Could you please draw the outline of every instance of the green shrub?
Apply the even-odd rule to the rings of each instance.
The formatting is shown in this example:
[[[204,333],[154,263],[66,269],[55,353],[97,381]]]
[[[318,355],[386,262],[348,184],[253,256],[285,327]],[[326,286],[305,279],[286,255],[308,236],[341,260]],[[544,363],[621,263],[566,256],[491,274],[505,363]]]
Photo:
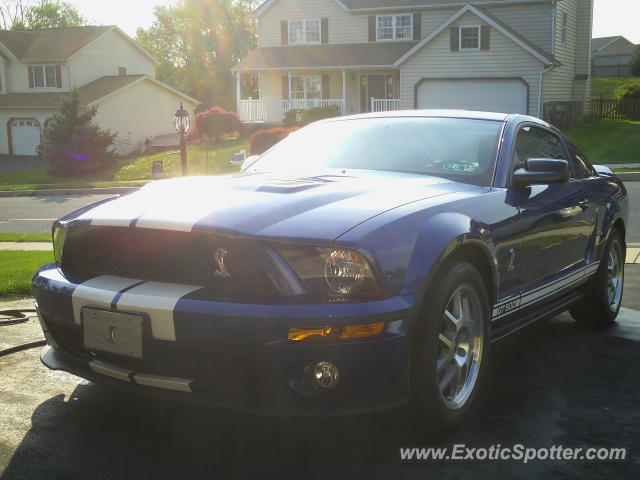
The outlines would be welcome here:
[[[341,115],[340,108],[336,105],[327,105],[329,106],[317,107],[305,110],[294,109],[286,112],[283,121],[284,125],[289,127],[296,126],[303,126],[323,119],[336,117]]]
[[[251,136],[249,142],[249,147],[250,155],[259,155],[265,152],[277,143],[288,136],[292,132],[298,129],[297,127],[286,128],[280,127],[276,127],[276,128],[261,130],[254,132]]]
[[[97,112],[97,107],[85,108],[81,106],[78,90],[74,88],[69,94],[63,96],[56,113],[47,123],[44,131],[42,144],[38,147],[38,153],[48,161],[52,173],[61,176],[75,176],[102,170],[114,165],[117,158],[111,147],[116,136],[109,131],[100,129],[92,120]]]
[[[238,117],[235,113],[225,110],[218,106],[214,106],[208,110],[199,113],[195,115],[195,124],[196,130],[193,136],[205,137],[211,141],[217,142],[221,136],[238,132],[242,129],[242,125]]]
[[[640,120],[640,96],[640,84],[626,83],[616,89],[616,99],[623,101],[618,104],[618,110],[623,116],[632,120]]]

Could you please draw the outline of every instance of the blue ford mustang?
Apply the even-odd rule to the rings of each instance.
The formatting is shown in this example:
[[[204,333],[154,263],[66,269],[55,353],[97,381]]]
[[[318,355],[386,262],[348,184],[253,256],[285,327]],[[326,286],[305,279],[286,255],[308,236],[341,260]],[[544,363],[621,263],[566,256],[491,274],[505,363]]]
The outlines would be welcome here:
[[[155,393],[253,412],[311,415],[373,411],[409,404],[428,422],[448,426],[461,420],[474,403],[487,363],[490,343],[534,321],[569,310],[576,320],[598,327],[612,323],[619,312],[623,292],[627,195],[622,182],[605,167],[592,166],[581,152],[554,128],[535,118],[518,115],[453,111],[414,111],[327,119],[299,130],[256,159],[249,160],[240,174],[216,177],[193,177],[155,182],[134,193],[88,206],[56,221],[53,228],[56,263],[43,266],[32,279],[40,318],[49,346],[41,353],[44,364],[94,381],[134,391]]]

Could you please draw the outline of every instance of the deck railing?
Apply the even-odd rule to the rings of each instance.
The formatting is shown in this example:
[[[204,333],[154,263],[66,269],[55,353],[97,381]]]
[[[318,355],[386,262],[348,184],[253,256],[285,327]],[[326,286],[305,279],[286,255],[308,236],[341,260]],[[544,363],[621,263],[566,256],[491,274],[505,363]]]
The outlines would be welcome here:
[[[373,97],[369,100],[371,100],[371,112],[382,112],[400,110],[400,99],[378,99]]]
[[[267,123],[281,123],[286,112],[290,110],[297,109],[303,110],[320,107],[335,105],[339,107],[342,114],[345,114],[345,104],[343,99],[311,99],[307,100],[301,99],[282,100],[274,99],[261,99],[257,100],[240,100],[239,109],[239,114],[240,120],[244,122]]]

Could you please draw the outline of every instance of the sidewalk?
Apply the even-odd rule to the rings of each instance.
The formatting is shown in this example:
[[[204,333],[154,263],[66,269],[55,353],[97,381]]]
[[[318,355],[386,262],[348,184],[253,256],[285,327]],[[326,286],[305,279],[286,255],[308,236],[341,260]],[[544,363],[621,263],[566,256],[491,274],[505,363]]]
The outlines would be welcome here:
[[[49,251],[53,250],[52,242],[0,242],[0,250],[11,250],[34,251]]]

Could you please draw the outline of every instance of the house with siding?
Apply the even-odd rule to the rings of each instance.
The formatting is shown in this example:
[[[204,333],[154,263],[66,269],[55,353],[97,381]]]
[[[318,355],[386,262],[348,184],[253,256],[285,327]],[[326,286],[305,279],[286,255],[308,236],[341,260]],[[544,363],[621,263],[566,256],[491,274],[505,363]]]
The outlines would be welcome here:
[[[590,97],[590,59],[593,0],[481,0],[475,1],[443,0],[265,0],[254,13],[258,23],[258,47],[233,68],[238,84],[238,111],[242,121],[279,123],[288,109],[303,109],[336,104],[343,114],[418,108],[449,108],[543,115],[545,103],[571,102],[583,109]],[[248,98],[240,89],[246,76],[257,78],[259,98]]]
[[[182,101],[186,109],[193,110],[198,102],[194,99],[155,79],[156,60],[116,26],[87,26],[19,31],[0,30],[0,154],[35,155],[46,123],[56,112],[56,107],[62,96],[75,86],[79,89],[81,103],[87,107],[98,105],[98,113],[94,119],[99,126],[117,133],[117,138],[114,146],[121,155],[142,147],[148,138],[175,132],[171,118]]]
[[[631,76],[630,65],[633,59],[640,49],[640,45],[637,45],[622,36],[613,36],[596,38],[592,39],[592,64],[593,76],[604,77],[616,77]]]

